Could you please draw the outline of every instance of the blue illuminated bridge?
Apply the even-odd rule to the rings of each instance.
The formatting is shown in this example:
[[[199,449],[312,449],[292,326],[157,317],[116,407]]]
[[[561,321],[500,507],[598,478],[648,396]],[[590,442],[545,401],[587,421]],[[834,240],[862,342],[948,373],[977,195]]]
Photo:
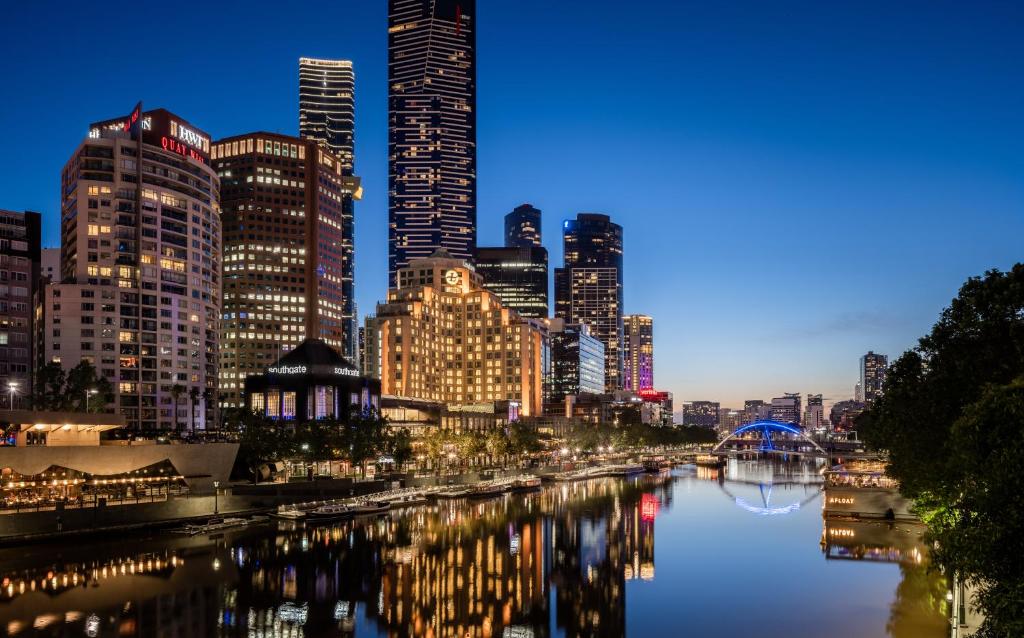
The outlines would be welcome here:
[[[716,454],[731,453],[757,453],[827,457],[828,453],[800,428],[794,424],[771,421],[756,421],[742,426],[718,443],[712,452]]]

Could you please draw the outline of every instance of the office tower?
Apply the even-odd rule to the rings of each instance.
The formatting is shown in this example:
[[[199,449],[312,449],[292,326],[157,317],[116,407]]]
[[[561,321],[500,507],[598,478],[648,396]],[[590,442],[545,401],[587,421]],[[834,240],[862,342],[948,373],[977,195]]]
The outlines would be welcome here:
[[[764,400],[745,400],[742,418],[742,424],[746,424],[770,419],[770,404],[766,404]]]
[[[719,413],[719,426],[718,428],[721,433],[729,433],[733,432],[743,424],[745,416],[745,411],[725,408],[720,408]]]
[[[350,177],[354,175],[354,73],[351,61],[299,58],[299,103],[300,137],[321,143],[341,165],[341,176]],[[334,223],[340,224],[340,239],[343,258],[340,263],[341,309],[341,321],[344,335],[343,342],[335,346],[350,361],[355,361],[357,354],[356,334],[358,319],[355,303],[354,243],[355,201],[362,195],[355,180],[355,190],[345,188],[341,194],[341,215],[334,218]]]
[[[860,358],[860,377],[859,386],[861,394],[860,400],[869,404],[882,394],[887,366],[887,356],[869,351]]]
[[[570,325],[587,324],[593,335],[605,344],[606,352],[605,392],[621,389],[623,370],[623,276],[622,228],[606,215],[582,213],[574,220],[566,220],[563,225],[564,266],[555,270],[556,315]]]
[[[703,427],[710,429],[717,429],[719,422],[719,416],[720,404],[717,402],[705,401],[683,402],[683,425]]]
[[[323,142],[331,153],[342,162],[344,174],[350,175],[354,167],[354,90],[355,81],[352,62],[347,60],[334,60],[307,58],[299,59],[299,137]]]
[[[624,330],[624,356],[623,389],[634,392],[651,389],[655,386],[653,380],[654,368],[653,343],[653,320],[650,316],[635,314],[623,316]]]
[[[801,395],[798,393],[785,393],[783,397],[777,397],[772,399],[771,406],[771,420],[783,423],[789,423],[800,425],[801,421]]]
[[[504,306],[513,309],[523,317],[540,318],[548,318],[548,254],[544,247],[534,246],[532,247],[481,247],[476,249],[476,270],[482,276],[484,287],[493,292],[500,298]]]
[[[359,180],[345,173],[343,162],[315,140],[258,132],[217,140],[212,146],[212,163],[221,180],[224,238],[224,272],[220,378],[221,400],[224,407],[241,407],[245,377],[261,372],[307,338],[322,340],[345,356],[356,339],[354,322],[349,310],[351,303],[351,219],[344,202],[358,196]]]
[[[210,139],[206,133],[176,115],[162,109],[142,112],[140,103],[129,115],[93,124],[62,170],[61,281],[44,286],[37,311],[42,324],[41,362],[59,362],[67,370],[87,360],[114,386],[114,409],[125,417],[128,427],[147,429],[201,429],[215,421],[221,299],[221,223],[218,176],[209,165]]]
[[[549,394],[549,404],[553,407],[548,411],[557,415],[565,412],[564,403],[565,397],[583,394],[600,394],[604,392],[604,366],[605,352],[603,343],[591,335],[587,325],[578,326],[566,325],[561,319],[552,319],[550,328],[551,350],[551,378]]]
[[[457,259],[471,260],[476,243],[476,66],[475,55],[476,23],[475,0],[389,0],[388,59],[389,111],[389,285],[395,288],[397,272],[417,258],[428,258],[440,247]]]
[[[541,211],[529,204],[524,204],[517,207],[505,216],[504,226],[505,230],[505,247],[530,247],[542,245],[541,217]]]
[[[0,405],[7,408],[28,407],[27,397],[31,397],[33,364],[33,299],[40,283],[40,214],[32,211],[19,212],[0,210],[0,398]]]
[[[398,286],[390,290],[387,301],[377,305],[375,316],[366,319],[366,363],[368,375],[382,380],[382,394],[432,400],[455,404],[507,401],[519,403],[521,416],[535,416],[541,413],[548,332],[542,321],[523,318],[503,305],[497,295],[482,287],[482,278],[467,263],[439,249],[432,258],[414,260],[398,272]]]
[[[823,406],[823,399],[821,394],[807,394],[807,403],[802,422],[803,427],[812,430],[824,427],[825,421]]]

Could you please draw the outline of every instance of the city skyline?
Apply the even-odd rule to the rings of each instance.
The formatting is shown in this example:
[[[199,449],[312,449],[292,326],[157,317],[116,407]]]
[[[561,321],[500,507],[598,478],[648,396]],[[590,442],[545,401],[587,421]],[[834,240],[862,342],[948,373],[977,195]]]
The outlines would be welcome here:
[[[993,10],[968,16],[975,29],[956,30],[957,15],[942,17],[937,6],[928,20],[913,24],[914,12],[892,8],[877,21],[887,23],[869,47],[851,40],[866,19],[835,9],[806,10],[809,23],[851,19],[856,25],[838,29],[835,50],[815,67],[799,60],[817,37],[803,35],[758,68],[785,75],[793,96],[782,96],[754,71],[735,77],[738,58],[785,38],[780,25],[754,29],[755,15],[722,35],[707,31],[714,9],[702,8],[687,21],[687,34],[708,50],[724,53],[701,38],[749,39],[742,50],[718,60],[718,70],[747,83],[734,93],[701,75],[699,66],[674,69],[692,91],[662,94],[641,84],[658,68],[657,47],[634,38],[606,39],[622,14],[600,11],[578,23],[578,52],[499,87],[515,53],[535,62],[550,50],[549,32],[568,23],[568,8],[552,8],[542,25],[504,14],[502,7],[486,6],[474,17],[480,58],[478,244],[501,245],[503,213],[526,200],[545,210],[551,264],[561,263],[560,224],[580,212],[604,212],[625,228],[625,312],[649,314],[658,321],[659,386],[682,400],[714,400],[736,409],[746,399],[769,399],[789,390],[824,394],[827,402],[851,398],[857,358],[870,349],[894,359],[924,332],[964,278],[1007,267],[1019,254],[1021,186],[1014,182],[1022,161],[1011,152],[1022,130],[985,124],[1019,108],[1022,92],[1011,80],[1019,72],[1021,45],[1004,39],[1014,18]],[[119,90],[95,91],[107,72],[97,63],[60,88],[86,97],[70,112],[44,84],[78,40],[71,24],[98,25],[98,15],[57,16],[50,31],[57,42],[50,51],[10,69],[42,11],[27,6],[13,9],[22,34],[5,34],[4,74],[24,87],[24,98],[1,105],[4,122],[48,121],[47,131],[10,130],[8,142],[25,151],[0,160],[10,183],[3,208],[43,212],[43,245],[58,246],[59,167],[85,135],[87,123],[123,113],[139,99],[183,114],[216,139],[261,129],[296,135],[296,62],[303,56],[353,59],[358,69],[357,145],[366,198],[357,208],[357,301],[365,313],[387,291],[386,67],[386,7],[349,7],[341,37],[299,39],[258,55],[259,78],[240,80],[257,95],[279,94],[255,106],[231,100],[232,92],[217,76],[188,78],[199,87],[183,93],[180,83],[198,53],[148,54],[141,59],[117,62],[127,78]],[[562,89],[550,87],[564,70],[605,48],[635,63],[651,63],[628,88],[636,92],[624,114],[585,82],[594,79],[589,65]],[[630,126],[624,154],[640,158],[610,180],[594,179],[601,162],[588,132],[609,125]],[[688,125],[673,119],[658,98],[685,96]],[[877,66],[887,55],[897,62],[870,80],[857,72],[865,54]],[[888,244],[867,263],[858,252],[863,243],[884,231]],[[538,52],[505,41],[501,34],[528,27]],[[663,161],[681,149],[678,169],[643,172],[639,166]],[[900,87],[901,73],[924,72],[912,95]],[[980,46],[949,69],[946,51]],[[939,149],[954,145],[962,151],[951,160],[937,158]],[[738,109],[751,98],[761,107],[755,116]],[[958,92],[973,95],[972,104],[943,98]],[[213,8],[211,19],[227,26],[233,19]],[[626,27],[639,27],[640,17],[625,15]],[[908,28],[913,45],[895,41]],[[996,52],[999,59],[984,69],[979,66]],[[774,362],[770,375],[758,361]]]

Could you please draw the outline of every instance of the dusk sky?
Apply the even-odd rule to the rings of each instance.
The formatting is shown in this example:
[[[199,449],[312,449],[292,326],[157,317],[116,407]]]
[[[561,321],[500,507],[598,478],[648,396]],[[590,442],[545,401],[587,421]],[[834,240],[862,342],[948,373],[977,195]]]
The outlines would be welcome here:
[[[502,215],[526,201],[542,209],[552,269],[561,263],[561,221],[582,211],[607,213],[625,228],[625,310],[655,317],[655,384],[682,400],[717,400],[730,407],[791,392],[822,393],[830,400],[852,398],[859,356],[869,349],[896,356],[925,333],[965,279],[991,268],[1006,269],[1024,256],[1024,4],[1017,2],[610,2],[574,0],[478,0],[478,220],[480,245],[500,245]],[[297,134],[297,68],[299,56],[352,59],[356,70],[356,168],[366,192],[356,209],[357,300],[363,315],[387,294],[387,106],[386,1],[340,0],[318,3],[238,2],[109,5],[41,2],[6,5],[0,29],[0,121],[4,124],[0,208],[44,213],[44,245],[59,245],[59,173],[91,122],[126,114],[137,101],[176,112],[216,138],[259,130]]]

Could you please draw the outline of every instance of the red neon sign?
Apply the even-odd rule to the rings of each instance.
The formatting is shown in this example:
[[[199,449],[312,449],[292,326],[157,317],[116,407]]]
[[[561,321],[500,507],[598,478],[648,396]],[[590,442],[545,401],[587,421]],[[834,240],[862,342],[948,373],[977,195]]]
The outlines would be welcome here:
[[[164,150],[171,151],[196,160],[205,163],[204,157],[198,152],[182,143],[165,136],[161,136],[161,143]]]

